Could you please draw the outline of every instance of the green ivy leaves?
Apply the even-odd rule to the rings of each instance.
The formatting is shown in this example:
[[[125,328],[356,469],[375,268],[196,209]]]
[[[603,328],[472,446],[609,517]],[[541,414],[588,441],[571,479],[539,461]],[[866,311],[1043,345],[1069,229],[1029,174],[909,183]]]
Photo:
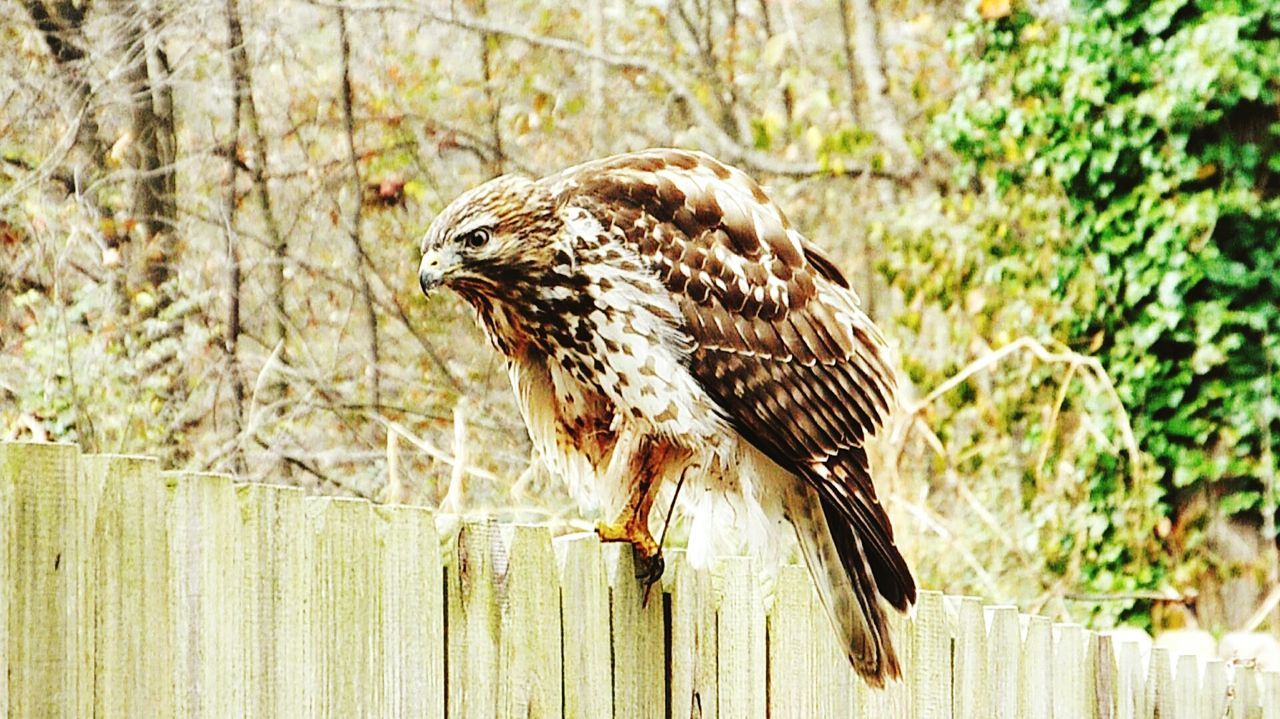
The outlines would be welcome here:
[[[1068,222],[1076,231],[1065,252],[1054,291],[1084,312],[1055,329],[1082,347],[1101,336],[1099,354],[1134,418],[1135,430],[1168,493],[1210,489],[1224,513],[1275,511],[1276,497],[1267,495],[1262,479],[1278,472],[1271,437],[1280,437],[1280,353],[1280,179],[1280,5],[1250,0],[1130,2],[1081,2],[1061,23],[1020,9],[997,21],[975,20],[959,31],[953,42],[970,84],[938,122],[937,129],[963,161],[962,174],[997,178],[996,190],[1007,195],[1033,178],[1049,179],[1068,196]],[[1120,555],[1104,547],[1098,559],[1114,567]],[[1109,500],[1105,487],[1089,498],[1100,510]],[[1111,569],[1099,569],[1098,584],[1111,584]],[[1090,273],[1101,277],[1094,287],[1079,284]]]

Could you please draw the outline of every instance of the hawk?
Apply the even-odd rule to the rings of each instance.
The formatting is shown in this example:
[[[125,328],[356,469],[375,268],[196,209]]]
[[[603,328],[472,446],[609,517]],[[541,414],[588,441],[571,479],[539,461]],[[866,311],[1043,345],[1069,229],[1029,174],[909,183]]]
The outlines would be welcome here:
[[[871,479],[865,445],[894,407],[896,385],[884,340],[835,263],[797,231],[753,179],[703,153],[656,149],[598,159],[537,180],[515,175],[500,176],[461,195],[436,217],[422,240],[419,282],[425,294],[444,284],[472,306],[486,337],[503,356],[531,441],[549,468],[566,479],[576,500],[610,519],[596,525],[601,540],[630,542],[636,553],[638,578],[650,585],[662,574],[661,548],[649,530],[649,513],[660,492],[684,489],[679,507],[691,517],[690,557],[708,554],[710,528],[727,518],[733,532],[759,546],[759,535],[794,531],[819,595],[853,667],[873,686],[901,675],[883,604],[906,612],[917,591]]]

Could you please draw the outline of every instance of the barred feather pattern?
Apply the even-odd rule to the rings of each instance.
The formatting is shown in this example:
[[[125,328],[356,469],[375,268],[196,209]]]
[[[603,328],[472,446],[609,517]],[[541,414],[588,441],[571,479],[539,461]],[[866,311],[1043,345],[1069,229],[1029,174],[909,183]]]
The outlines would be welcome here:
[[[881,601],[903,612],[915,601],[916,589],[870,475],[865,443],[894,408],[895,381],[884,340],[835,264],[791,226],[784,214],[749,176],[702,153],[660,149],[607,158],[577,166],[540,180],[501,177],[462,196],[439,216],[424,241],[424,249],[446,247],[460,233],[480,223],[494,227],[493,247],[465,258],[450,285],[472,303],[492,343],[507,356],[515,390],[535,445],[586,506],[616,507],[629,490],[626,456],[650,436],[684,449],[663,473],[669,485],[689,467],[698,468],[701,483],[684,505],[690,512],[706,511],[699,498],[709,492],[731,496],[754,527],[792,526],[824,604],[855,668],[874,686],[900,673]]]

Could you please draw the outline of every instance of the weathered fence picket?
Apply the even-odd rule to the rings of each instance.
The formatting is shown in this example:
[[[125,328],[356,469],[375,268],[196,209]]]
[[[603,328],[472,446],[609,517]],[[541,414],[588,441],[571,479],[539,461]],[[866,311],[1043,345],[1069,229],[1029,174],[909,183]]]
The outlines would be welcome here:
[[[719,684],[716,660],[718,656],[716,610],[711,577],[707,572],[698,572],[691,567],[682,551],[668,552],[666,581],[670,589],[670,652],[669,673],[671,716],[688,717],[718,717]]]
[[[293,489],[247,484],[237,487],[241,537],[238,546],[243,577],[241,598],[244,622],[243,673],[245,685],[254,688],[245,699],[246,718],[284,716],[293,708],[305,706],[307,696],[308,660],[311,654],[306,643],[304,608],[308,600],[307,591],[310,572],[304,547],[306,522],[302,491]]]
[[[94,657],[94,714],[101,717],[131,717],[149,713],[166,716],[175,712],[172,693],[164,691],[173,662],[168,563],[165,488],[156,462],[147,458],[107,456],[83,457],[81,471],[94,496],[95,518],[91,548],[93,579],[86,589],[92,592]]]
[[[383,704],[377,715],[384,717],[444,717],[445,656],[444,597],[443,571],[439,557],[439,544],[433,515],[425,509],[412,507],[376,507],[373,519],[381,534],[383,549],[381,610]],[[280,711],[273,716],[283,716],[288,712]]]
[[[617,544],[611,544],[604,547],[611,591],[611,623],[612,631],[614,716],[632,716],[638,719],[662,719],[667,715],[666,696],[666,653],[664,604],[658,596],[645,603],[642,589],[635,579],[635,566],[632,551]]]
[[[68,445],[0,444],[0,716],[365,717],[882,717],[908,719],[1046,718],[1059,719],[1280,719],[1280,674],[1153,649],[1147,657],[1136,643],[961,598],[922,591],[912,617],[892,617],[904,678],[877,692],[855,676],[836,641],[803,567],[787,566],[762,584],[749,558],[722,558],[711,571],[694,569],[680,550],[668,550],[666,576],[644,602],[630,550],[581,534],[553,539],[545,527],[462,522],[420,508],[372,505],[361,500],[306,497],[294,488],[234,483],[229,476],[165,473],[149,458],[81,454]]]
[[[565,719],[588,719],[611,716],[613,709],[613,682],[610,637],[610,594],[600,544],[594,535],[578,534],[555,539],[561,586],[561,624],[562,628],[564,712]]]
[[[77,448],[68,445],[12,444],[0,445],[0,467],[12,516],[8,574],[7,656],[9,716],[82,717],[93,713],[93,630],[88,575],[90,563],[85,555],[89,532],[85,490],[79,468]]]

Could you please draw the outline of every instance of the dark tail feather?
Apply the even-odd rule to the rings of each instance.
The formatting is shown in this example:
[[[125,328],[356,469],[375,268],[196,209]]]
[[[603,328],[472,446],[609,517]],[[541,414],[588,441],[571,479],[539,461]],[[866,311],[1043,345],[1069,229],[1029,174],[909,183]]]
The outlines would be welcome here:
[[[851,524],[837,509],[811,490],[803,492],[804,499],[797,497],[788,509],[810,574],[814,581],[820,598],[853,667],[871,686],[882,687],[887,679],[899,679],[901,672],[875,580],[861,542],[852,530]]]

